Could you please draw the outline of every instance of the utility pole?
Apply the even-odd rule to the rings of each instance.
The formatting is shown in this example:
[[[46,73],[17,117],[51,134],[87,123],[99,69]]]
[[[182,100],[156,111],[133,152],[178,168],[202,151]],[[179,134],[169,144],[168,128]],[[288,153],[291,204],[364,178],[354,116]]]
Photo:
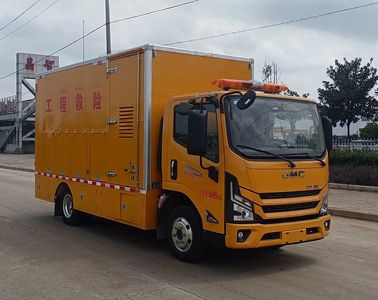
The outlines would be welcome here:
[[[84,62],[85,59],[85,40],[84,42],[85,34],[85,22],[83,19],[82,24],[82,37],[83,35],[82,42],[82,58]]]
[[[105,0],[106,19],[106,38],[107,54],[111,54],[111,40],[110,23],[110,15],[109,4],[109,0]]]

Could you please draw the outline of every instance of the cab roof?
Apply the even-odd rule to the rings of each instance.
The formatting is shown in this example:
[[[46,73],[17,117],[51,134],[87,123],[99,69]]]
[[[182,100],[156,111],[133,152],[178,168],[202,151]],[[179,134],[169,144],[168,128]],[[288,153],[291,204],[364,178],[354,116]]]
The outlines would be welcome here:
[[[319,101],[315,99],[311,98],[307,98],[300,96],[294,96],[284,95],[276,93],[270,93],[256,92],[257,97],[261,97],[269,99],[270,98],[299,101],[305,102],[309,102],[317,104]],[[170,98],[173,100],[194,99],[202,98],[207,96],[214,95],[218,98],[219,98],[223,95],[234,91],[238,91],[239,90],[233,90],[221,91],[217,91],[202,93],[188,94],[177,96]],[[246,91],[240,91],[243,95]]]

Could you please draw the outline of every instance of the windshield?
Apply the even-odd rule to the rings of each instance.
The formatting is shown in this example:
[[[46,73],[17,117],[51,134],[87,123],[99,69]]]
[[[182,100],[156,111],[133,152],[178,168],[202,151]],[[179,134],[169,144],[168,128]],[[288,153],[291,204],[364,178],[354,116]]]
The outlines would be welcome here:
[[[281,99],[257,97],[255,101],[251,106],[244,110],[237,109],[236,104],[240,96],[231,96],[226,101],[227,120],[231,147],[243,155],[250,157],[271,157],[271,155],[265,154],[260,151],[244,148],[248,147],[267,151],[277,155],[294,157],[313,156],[319,157],[325,152],[325,146],[320,118],[315,103],[293,100],[285,100]]]

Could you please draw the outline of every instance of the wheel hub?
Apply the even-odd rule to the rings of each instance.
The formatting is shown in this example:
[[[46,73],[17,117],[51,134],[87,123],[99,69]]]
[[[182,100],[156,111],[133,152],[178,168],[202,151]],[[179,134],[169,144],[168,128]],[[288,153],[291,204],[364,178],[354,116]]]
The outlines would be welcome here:
[[[72,196],[70,194],[66,194],[64,198],[63,199],[62,205],[63,207],[63,213],[64,215],[67,219],[71,217],[73,212],[73,205]]]
[[[190,248],[193,240],[193,236],[192,229],[190,224],[185,218],[181,217],[180,217],[174,221],[172,231],[172,239],[175,245],[175,246],[179,251],[184,252],[188,251]]]

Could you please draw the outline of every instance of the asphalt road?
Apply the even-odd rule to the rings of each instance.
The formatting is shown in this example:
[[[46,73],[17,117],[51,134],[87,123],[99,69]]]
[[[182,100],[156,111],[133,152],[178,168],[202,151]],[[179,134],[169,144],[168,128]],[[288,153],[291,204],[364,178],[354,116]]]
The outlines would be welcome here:
[[[378,223],[334,217],[330,236],[323,240],[305,244],[288,246],[280,250],[237,251],[217,250],[200,263],[189,264],[178,261],[172,256],[163,241],[155,241],[151,233],[138,231],[123,225],[99,219],[80,227],[71,227],[64,225],[61,219],[53,217],[53,206],[49,203],[34,199],[34,175],[30,173],[0,169],[0,299],[136,299],[249,299],[374,299],[378,299]]]

